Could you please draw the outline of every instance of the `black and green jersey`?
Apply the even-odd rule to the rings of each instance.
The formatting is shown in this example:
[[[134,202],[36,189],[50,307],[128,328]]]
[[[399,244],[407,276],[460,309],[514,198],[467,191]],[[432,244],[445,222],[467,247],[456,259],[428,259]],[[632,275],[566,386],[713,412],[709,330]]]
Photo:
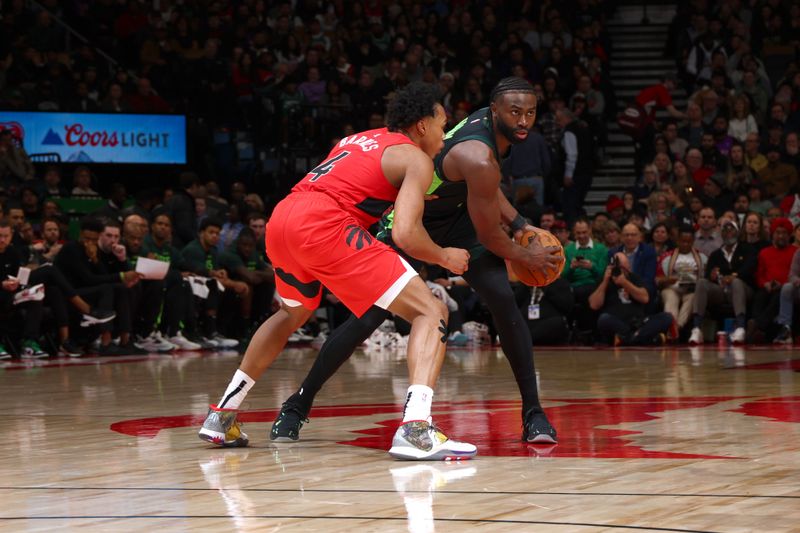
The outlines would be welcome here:
[[[433,241],[442,246],[454,246],[473,250],[479,246],[475,229],[469,216],[467,208],[467,185],[465,181],[449,181],[444,171],[444,159],[453,147],[464,141],[475,140],[482,142],[492,148],[499,163],[500,157],[497,151],[490,109],[482,108],[473,113],[458,124],[446,134],[443,148],[434,160],[434,174],[432,183],[426,194],[436,195],[436,199],[426,201],[423,217],[423,224]],[[385,219],[383,224],[387,230],[391,230],[393,211]]]
[[[256,249],[246,260],[233,248],[219,254],[218,261],[220,266],[226,270],[232,279],[238,279],[237,269],[244,267],[250,271],[263,271],[267,269],[268,265],[263,256]]]
[[[207,252],[202,246],[199,241],[195,239],[184,247],[181,252],[188,270],[197,274],[205,276],[212,270],[217,270],[218,266],[217,255],[217,248],[212,246]]]

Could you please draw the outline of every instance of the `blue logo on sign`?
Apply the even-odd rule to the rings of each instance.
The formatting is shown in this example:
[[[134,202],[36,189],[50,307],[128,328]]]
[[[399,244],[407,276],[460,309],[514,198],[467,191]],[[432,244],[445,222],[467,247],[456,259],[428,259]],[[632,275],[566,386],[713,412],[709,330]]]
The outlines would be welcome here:
[[[54,132],[52,128],[47,130],[47,132],[41,144],[44,145],[63,145],[64,143],[58,134]]]

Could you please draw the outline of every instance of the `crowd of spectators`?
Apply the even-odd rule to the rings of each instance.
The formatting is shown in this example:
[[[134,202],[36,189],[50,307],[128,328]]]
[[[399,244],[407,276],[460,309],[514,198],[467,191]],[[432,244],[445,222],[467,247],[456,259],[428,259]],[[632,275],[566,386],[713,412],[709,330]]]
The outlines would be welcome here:
[[[625,193],[608,197],[604,211],[587,218],[583,205],[606,140],[606,123],[617,115],[617,100],[608,73],[614,56],[604,21],[614,9],[614,2],[508,2],[500,9],[491,2],[267,2],[259,0],[200,2],[42,2],[130,69],[110,68],[91,45],[63,49],[63,31],[47,11],[30,11],[22,1],[4,6],[0,44],[0,106],[18,109],[120,112],[181,112],[206,128],[207,140],[217,128],[248,129],[264,144],[324,151],[341,135],[382,125],[386,100],[395,88],[418,79],[439,85],[451,127],[486,102],[493,83],[512,74],[531,80],[540,104],[535,130],[503,162],[503,189],[521,213],[556,235],[565,246],[567,263],[561,278],[546,288],[515,287],[535,342],[646,344],[682,339],[699,344],[721,329],[735,342],[792,341],[793,305],[800,294],[800,205],[798,139],[800,128],[800,72],[797,61],[800,9],[798,2],[684,2],[671,26],[668,53],[675,53],[677,74],[641,91],[636,99],[646,118],[636,144],[641,175]],[[95,349],[105,353],[231,347],[274,308],[272,271],[262,245],[271,198],[249,183],[214,178],[192,159],[198,173],[183,172],[177,184],[152,190],[98,180],[89,166],[34,166],[8,129],[0,133],[0,191],[6,225],[0,225],[0,254],[14,254],[4,275],[18,277],[17,267],[27,265],[44,288],[44,300],[11,301],[25,284],[4,282],[3,313],[20,308],[52,325],[54,346],[67,356]],[[485,309],[462,280],[431,269],[425,276],[451,308],[451,341],[460,343],[469,323],[491,324]],[[107,198],[102,208],[81,221],[79,234],[72,241],[57,198],[96,196]],[[170,262],[165,280],[144,279],[134,271],[138,256]],[[347,315],[332,294],[325,297],[330,328]],[[311,323],[294,338],[309,341],[320,329]],[[24,331],[23,346],[31,347],[42,331]],[[672,102],[678,87],[689,95],[685,108]]]

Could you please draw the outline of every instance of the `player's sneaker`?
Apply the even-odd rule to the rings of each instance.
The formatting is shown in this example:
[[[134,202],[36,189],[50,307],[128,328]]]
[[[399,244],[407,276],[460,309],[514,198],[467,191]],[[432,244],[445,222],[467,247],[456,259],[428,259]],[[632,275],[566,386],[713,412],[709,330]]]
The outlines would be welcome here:
[[[736,345],[740,345],[745,344],[746,338],[746,330],[742,327],[737,327],[733,332],[730,337],[731,343]]]
[[[237,410],[223,409],[218,408],[214,405],[210,405],[207,417],[204,422],[198,434],[199,438],[222,447],[246,447],[249,442],[248,436],[241,430],[241,424],[236,420]]]
[[[60,357],[78,357],[82,356],[84,352],[78,344],[73,340],[68,338],[60,343],[57,354]]]
[[[189,339],[185,337],[181,331],[178,331],[175,335],[166,340],[177,347],[177,349],[187,351],[194,351],[202,349],[202,345]]]
[[[773,340],[773,343],[776,344],[791,345],[793,342],[792,331],[788,326],[782,325],[780,331]]]
[[[557,443],[556,431],[551,425],[544,412],[538,411],[531,409],[526,413],[524,420],[522,440],[531,443]]]
[[[215,342],[216,342],[219,348],[235,348],[240,342],[237,340],[225,337],[218,333],[214,333],[211,338]]]
[[[42,349],[38,343],[34,340],[25,340],[22,344],[21,357],[27,359],[35,359],[46,358],[50,355]]]
[[[270,439],[274,441],[281,442],[297,441],[299,438],[299,433],[304,423],[308,422],[307,413],[304,413],[302,409],[293,403],[285,402],[282,406],[281,410],[272,426],[270,433]]]
[[[108,322],[112,320],[116,317],[116,313],[112,311],[100,309],[96,309],[92,308],[88,313],[82,315],[82,320],[80,324],[81,327],[87,327]]]
[[[469,459],[477,455],[477,448],[472,444],[455,441],[450,439],[437,427],[425,420],[406,422],[399,427],[395,433],[389,453],[394,458],[404,460],[458,460]]]
[[[698,345],[702,345],[704,341],[703,333],[701,329],[697,327],[695,327],[691,330],[691,334],[689,340],[689,344],[694,346]]]

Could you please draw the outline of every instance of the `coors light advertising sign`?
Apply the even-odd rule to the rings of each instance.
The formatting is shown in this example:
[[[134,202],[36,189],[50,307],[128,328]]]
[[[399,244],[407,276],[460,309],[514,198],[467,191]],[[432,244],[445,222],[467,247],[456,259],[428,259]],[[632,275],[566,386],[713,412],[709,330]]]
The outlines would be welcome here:
[[[10,129],[28,154],[58,153],[62,162],[80,163],[186,164],[186,145],[185,116],[177,115],[102,114],[30,112],[10,112],[0,111],[0,130]]]

